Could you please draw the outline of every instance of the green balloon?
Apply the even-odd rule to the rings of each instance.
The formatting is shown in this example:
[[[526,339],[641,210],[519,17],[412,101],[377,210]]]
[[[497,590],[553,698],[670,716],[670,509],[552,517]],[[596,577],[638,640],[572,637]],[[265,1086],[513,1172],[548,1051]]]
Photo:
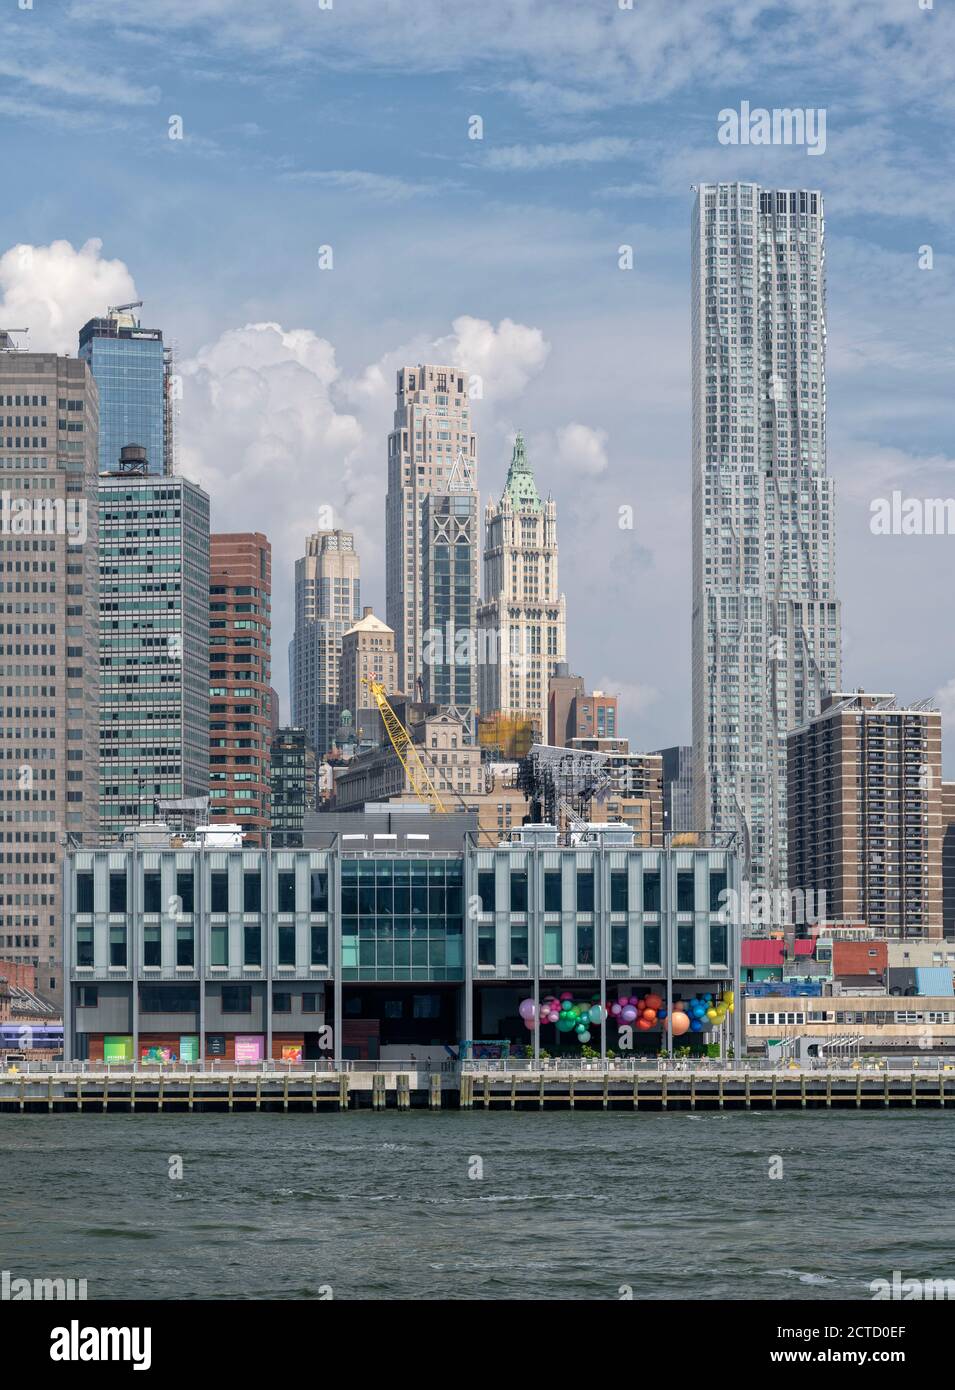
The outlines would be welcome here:
[[[558,1030],[565,1032],[570,1031],[574,1026],[573,1018],[566,1014],[562,1014],[557,1023]]]

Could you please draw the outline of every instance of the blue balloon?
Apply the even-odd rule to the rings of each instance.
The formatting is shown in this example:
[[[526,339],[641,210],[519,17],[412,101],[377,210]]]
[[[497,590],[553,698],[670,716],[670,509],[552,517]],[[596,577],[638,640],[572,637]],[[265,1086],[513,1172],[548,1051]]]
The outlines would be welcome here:
[[[666,1009],[662,1009],[657,1012],[658,1019],[663,1020],[667,1019],[668,1012]]]
[[[695,1032],[702,1031],[703,1025],[701,1021],[697,1018],[694,1018],[690,1024],[690,1029]]]

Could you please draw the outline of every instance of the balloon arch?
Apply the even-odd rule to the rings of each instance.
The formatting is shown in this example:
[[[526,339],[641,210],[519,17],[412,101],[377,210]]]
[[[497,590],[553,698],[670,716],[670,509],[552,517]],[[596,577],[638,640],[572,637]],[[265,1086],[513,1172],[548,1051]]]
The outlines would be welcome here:
[[[575,1034],[581,1044],[587,1045],[593,1036],[592,1029],[601,1027],[605,1021],[634,1028],[640,1033],[659,1028],[666,1035],[667,1012],[664,997],[651,991],[639,996],[622,996],[603,1007],[598,994],[587,1001],[576,1001],[571,990],[560,994],[547,996],[537,1004],[533,998],[526,998],[519,1004],[519,1013],[529,1032],[545,1024],[555,1025],[559,1034]],[[687,1000],[679,998],[673,1000],[670,1028],[673,1037],[680,1037],[687,1033],[697,1034],[720,1026],[735,1009],[733,990],[720,994],[700,993]]]

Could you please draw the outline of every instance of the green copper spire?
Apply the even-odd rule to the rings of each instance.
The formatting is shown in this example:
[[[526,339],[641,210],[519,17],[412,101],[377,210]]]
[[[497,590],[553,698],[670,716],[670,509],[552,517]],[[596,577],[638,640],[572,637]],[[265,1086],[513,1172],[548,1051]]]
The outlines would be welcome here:
[[[533,475],[527,461],[523,435],[519,432],[516,437],[504,491],[504,495],[510,498],[514,510],[541,510],[542,504]]]

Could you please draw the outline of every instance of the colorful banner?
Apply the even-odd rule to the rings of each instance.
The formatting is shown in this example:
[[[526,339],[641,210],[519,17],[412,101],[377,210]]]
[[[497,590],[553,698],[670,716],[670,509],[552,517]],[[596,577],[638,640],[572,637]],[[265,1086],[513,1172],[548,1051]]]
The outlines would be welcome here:
[[[198,1062],[199,1058],[199,1039],[197,1035],[182,1035],[180,1038],[180,1048],[179,1057],[181,1062]]]
[[[104,1039],[104,1060],[108,1062],[113,1061],[131,1061],[133,1057],[133,1036],[107,1035]]]
[[[257,1062],[264,1059],[264,1037],[260,1035],[235,1035],[235,1062]]]
[[[299,1043],[282,1043],[281,1048],[281,1060],[294,1063],[301,1063],[303,1059],[303,1045]]]
[[[209,1057],[225,1057],[227,1053],[226,1039],[225,1035],[217,1034],[206,1034],[206,1055]]]
[[[177,1056],[174,1050],[170,1045],[158,1044],[144,1044],[140,1043],[140,1061],[150,1063],[169,1063],[177,1060]]]

